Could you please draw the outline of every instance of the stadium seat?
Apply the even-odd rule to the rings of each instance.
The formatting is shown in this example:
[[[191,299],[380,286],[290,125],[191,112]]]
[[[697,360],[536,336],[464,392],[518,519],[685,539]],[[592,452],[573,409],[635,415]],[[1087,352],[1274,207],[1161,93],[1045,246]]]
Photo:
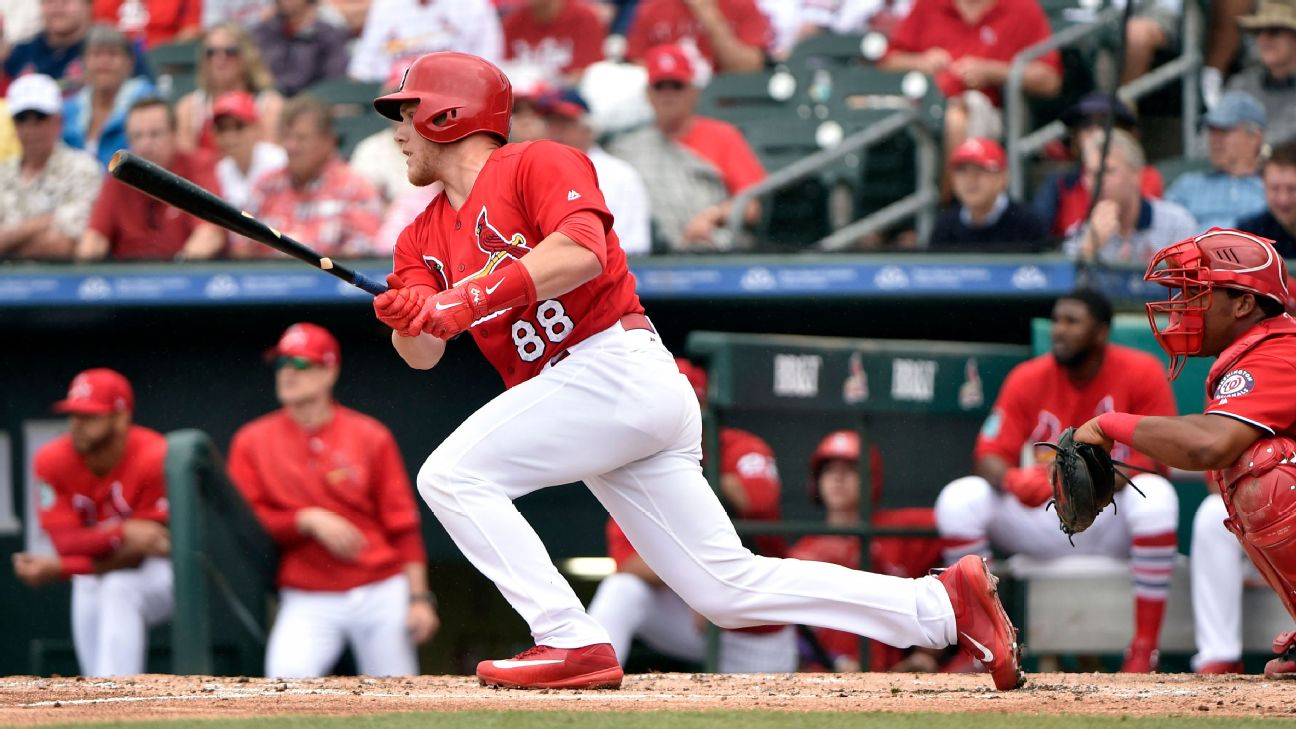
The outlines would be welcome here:
[[[375,113],[372,104],[381,89],[381,83],[342,78],[319,81],[308,88],[306,92],[330,104],[335,117],[362,116]]]
[[[790,108],[790,99],[798,92],[797,82],[790,74],[764,71],[749,73],[729,73],[716,75],[703,91],[696,112],[702,115],[722,119],[743,128],[745,122]]]
[[[765,198],[762,210],[762,219],[757,231],[758,239],[777,248],[801,248],[827,235],[827,203],[828,177],[821,174],[810,176]],[[772,173],[820,150],[819,131],[823,122],[788,114],[778,118],[766,119],[764,123],[752,125],[745,130],[745,136],[767,171]]]
[[[820,33],[801,40],[792,50],[787,63],[788,67],[798,74],[819,69],[835,69],[865,63],[862,50],[864,38],[863,34],[848,34]]]
[[[157,85],[159,94],[170,103],[175,104],[185,95],[193,91],[197,86],[197,78],[195,73],[171,73],[157,76]]]
[[[156,46],[147,52],[148,63],[155,78],[170,74],[193,74],[197,71],[198,59],[198,41],[179,41]]]
[[[366,137],[380,131],[391,129],[392,121],[375,113],[362,115],[335,117],[334,123],[339,139],[339,152],[344,159],[349,159],[356,145]]]

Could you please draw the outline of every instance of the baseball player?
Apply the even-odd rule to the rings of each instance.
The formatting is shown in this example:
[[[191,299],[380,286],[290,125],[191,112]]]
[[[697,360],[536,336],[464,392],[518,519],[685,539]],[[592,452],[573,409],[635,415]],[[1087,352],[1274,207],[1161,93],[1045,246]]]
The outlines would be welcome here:
[[[609,555],[617,563],[617,571],[602,581],[589,607],[589,615],[608,631],[614,651],[623,665],[629,654],[632,639],[636,636],[657,651],[686,661],[701,662],[707,653],[705,626],[695,619],[695,613],[640,557],[614,519],[609,519],[606,526]],[[758,435],[728,426],[719,432],[722,501],[743,519],[778,521],[781,486],[772,449]],[[797,670],[796,631],[789,625],[762,625],[721,631],[718,670],[727,673],[788,673]],[[677,367],[688,380],[700,402],[706,398],[706,371],[684,359],[676,358]],[[759,537],[754,540],[760,554],[779,558],[787,551],[783,538]]]
[[[277,581],[280,588],[279,610],[267,645],[266,674],[273,677],[316,677],[328,673],[349,643],[361,674],[376,676],[417,674],[416,644],[429,640],[439,626],[433,596],[427,585],[426,558],[417,510],[401,457],[390,431],[376,420],[334,402],[332,392],[339,373],[341,348],[326,328],[300,322],[287,329],[269,354],[274,357],[276,394],[283,407],[243,426],[235,435],[230,448],[229,473],[281,550]]]
[[[58,553],[56,557],[23,553],[13,555],[16,577],[34,587],[65,577],[72,580],[71,614],[74,647],[82,675],[115,676],[143,673],[146,664],[148,628],[171,617],[174,601],[164,464],[167,446],[163,434],[132,423],[135,396],[128,380],[116,371],[100,368],[83,371],[73,379],[66,398],[55,404],[55,411],[69,415],[69,432],[42,447],[35,456],[34,470],[39,483],[39,520]]]
[[[1150,672],[1156,668],[1156,652],[1176,554],[1178,517],[1177,495],[1156,461],[1121,447],[1113,457],[1156,472],[1133,475],[1134,484],[1145,496],[1125,487],[1116,494],[1116,508],[1102,513],[1090,529],[1074,537],[1074,546],[1059,529],[1057,517],[1045,507],[1053,492],[1045,469],[1054,452],[1033,443],[1054,442],[1066,427],[1106,412],[1121,411],[1150,415],[1174,415],[1174,400],[1159,363],[1153,356],[1108,342],[1112,310],[1108,301],[1094,291],[1078,290],[1056,300],[1052,311],[1051,352],[1021,363],[1009,373],[975,443],[973,475],[954,480],[943,489],[936,502],[937,528],[950,541],[945,552],[948,562],[969,554],[989,555],[991,544],[1008,553],[1048,559],[1073,554],[1102,554],[1130,559],[1134,591],[1134,632],[1121,671]]]
[[[861,452],[859,434],[851,430],[838,430],[825,435],[812,454],[807,484],[811,501],[825,508],[827,524],[835,526],[855,525],[860,521],[860,491],[859,468]],[[922,537],[877,537],[870,541],[870,563],[879,573],[908,578],[923,576],[940,564],[943,543],[938,539]],[[874,445],[870,450],[870,474],[873,526],[935,529],[935,517],[932,508],[877,509],[882,493],[883,469],[880,451]],[[829,562],[854,569],[860,568],[861,545],[858,537],[834,535],[810,535],[798,540],[788,554],[795,559]],[[823,669],[841,672],[860,671],[859,636],[845,632],[821,628],[814,633],[826,656],[812,656],[813,666],[826,657],[829,662]],[[938,652],[924,649],[904,650],[874,641],[870,646],[869,670],[939,670]]]
[[[971,557],[935,578],[907,580],[824,564],[753,556],[742,544],[700,469],[701,419],[696,396],[645,316],[589,159],[579,151],[547,140],[506,145],[512,99],[509,81],[495,66],[476,56],[443,51],[415,60],[398,91],[375,100],[377,111],[395,120],[411,183],[421,186],[440,181],[445,191],[399,236],[389,291],[374,299],[376,317],[393,328],[392,345],[411,368],[431,369],[443,358],[448,340],[468,330],[508,388],[467,419],[431,454],[417,475],[417,488],[463,554],[496,585],[529,625],[536,646],[511,659],[481,661],[476,674],[483,684],[510,687],[612,688],[621,685],[622,671],[606,630],[587,613],[511,500],[547,486],[583,480],[624,531],[646,564],[692,608],[720,627],[806,623],[864,634],[899,645],[944,646],[955,642],[987,660],[1000,690],[1021,682],[1015,631],[999,603],[993,578],[980,558]]]
[[[1123,445],[1165,464],[1187,470],[1209,471],[1228,515],[1225,525],[1296,619],[1296,543],[1290,537],[1296,505],[1296,421],[1296,321],[1283,311],[1288,292],[1286,265],[1269,240],[1239,231],[1217,228],[1163,248],[1152,259],[1144,279],[1171,288],[1169,299],[1146,304],[1155,336],[1170,358],[1170,378],[1177,376],[1187,356],[1217,356],[1206,380],[1207,402],[1204,413],[1159,418],[1119,408],[1086,421],[1074,439],[1119,450]],[[1280,656],[1268,662],[1264,674],[1271,678],[1296,678],[1296,633],[1280,633],[1273,646]],[[1199,654],[1199,659],[1228,660],[1235,656]]]

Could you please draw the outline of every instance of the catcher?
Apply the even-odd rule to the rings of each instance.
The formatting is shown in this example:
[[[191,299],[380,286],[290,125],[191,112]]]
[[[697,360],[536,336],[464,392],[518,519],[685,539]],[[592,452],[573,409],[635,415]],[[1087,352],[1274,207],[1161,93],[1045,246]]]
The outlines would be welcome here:
[[[1075,441],[1110,449],[1126,446],[1166,464],[1186,470],[1206,471],[1221,495],[1229,518],[1225,521],[1261,574],[1296,618],[1296,450],[1296,322],[1283,311],[1288,292],[1286,266],[1269,240],[1238,231],[1217,228],[1166,247],[1154,255],[1144,279],[1170,288],[1170,298],[1146,304],[1155,337],[1170,357],[1169,378],[1177,377],[1187,356],[1217,356],[1206,381],[1207,402],[1204,413],[1165,418],[1115,410],[1086,421],[1075,433]],[[1280,633],[1273,644],[1279,656],[1266,664],[1265,675],[1271,678],[1296,678],[1296,631]],[[1156,318],[1168,314],[1168,324]]]
[[[945,485],[935,504],[937,529],[947,541],[943,559],[949,564],[968,554],[990,555],[991,545],[1004,552],[1049,560],[1073,554],[1099,554],[1130,559],[1134,590],[1134,633],[1121,670],[1131,673],[1155,670],[1158,642],[1177,549],[1178,503],[1174,487],[1161,475],[1130,470],[1133,481],[1147,498],[1126,487],[1114,490],[1115,508],[1099,512],[1082,534],[1069,535],[1059,530],[1059,519],[1046,505],[1055,497],[1048,470],[1056,451],[1037,443],[1057,443],[1066,426],[1116,409],[1146,415],[1174,415],[1175,407],[1171,391],[1154,356],[1108,342],[1112,310],[1108,301],[1094,291],[1079,290],[1057,299],[1052,310],[1051,352],[1020,364],[1009,374],[975,444],[972,474]],[[1158,470],[1157,462],[1121,447],[1112,455],[1136,468]],[[1063,510],[1081,506],[1080,499],[1060,501]]]

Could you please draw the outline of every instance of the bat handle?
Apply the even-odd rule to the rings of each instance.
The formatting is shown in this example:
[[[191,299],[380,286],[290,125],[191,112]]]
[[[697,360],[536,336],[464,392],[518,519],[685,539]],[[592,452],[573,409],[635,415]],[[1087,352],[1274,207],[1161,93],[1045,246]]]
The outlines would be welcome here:
[[[354,273],[353,284],[359,288],[375,296],[379,295],[387,291],[388,287],[384,282],[377,280],[358,271]]]

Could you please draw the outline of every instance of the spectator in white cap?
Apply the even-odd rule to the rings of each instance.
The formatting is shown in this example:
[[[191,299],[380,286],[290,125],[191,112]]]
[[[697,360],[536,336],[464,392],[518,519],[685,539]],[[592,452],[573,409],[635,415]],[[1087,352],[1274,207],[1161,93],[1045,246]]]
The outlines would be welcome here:
[[[0,257],[59,259],[70,258],[77,241],[85,229],[91,208],[101,184],[102,170],[95,158],[61,143],[62,119],[62,97],[57,82],[43,74],[28,74],[17,79],[9,86],[7,98],[8,113],[12,116],[21,147],[21,157],[0,163]]]
[[[595,167],[600,188],[614,218],[614,226],[623,250],[629,255],[645,255],[651,252],[650,204],[645,186],[637,171],[627,162],[611,155],[596,143],[595,131],[590,121],[588,104],[575,90],[547,94],[538,99],[537,107],[545,120],[548,138],[585,152]]]
[[[1203,229],[1214,227],[1236,228],[1238,220],[1263,212],[1266,206],[1263,182],[1259,174],[1259,169],[1266,125],[1266,111],[1259,102],[1244,92],[1230,90],[1202,119],[1207,129],[1211,170],[1186,173],[1178,177],[1167,190],[1166,199],[1179,204],[1191,212]]]

